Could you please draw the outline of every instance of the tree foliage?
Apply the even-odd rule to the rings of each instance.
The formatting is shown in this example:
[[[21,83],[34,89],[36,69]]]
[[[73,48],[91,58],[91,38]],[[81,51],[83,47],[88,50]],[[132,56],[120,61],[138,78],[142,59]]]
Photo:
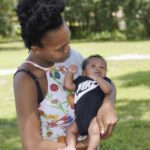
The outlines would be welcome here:
[[[82,37],[82,33],[87,33],[83,35],[86,35],[91,34],[91,33],[95,32],[112,33],[110,34],[117,33],[121,33],[125,35],[128,39],[134,39],[142,37],[149,36],[150,38],[150,21],[149,17],[150,9],[150,0],[118,0],[66,0],[67,8],[66,7],[65,17],[69,23],[70,28],[73,33],[81,34]],[[120,21],[124,21],[126,25],[126,29],[125,31],[121,31],[119,27],[119,25]],[[116,14],[121,10],[123,14],[121,17]]]
[[[0,35],[8,35],[12,32],[13,26],[12,22],[12,18],[14,15],[14,9],[15,1],[13,0],[0,0]]]
[[[137,39],[146,37],[150,37],[150,16],[149,18],[150,10],[150,0],[66,0],[66,9],[64,13],[65,18],[71,30],[73,37],[86,37],[90,36],[91,38],[94,34],[97,38],[112,39],[119,39],[117,38],[126,39]],[[16,17],[14,9],[15,9],[16,0],[0,0],[0,35],[10,35],[13,30],[13,21]],[[122,30],[120,27],[120,23],[124,23],[126,29]],[[119,16],[120,11],[122,14],[122,16]]]
[[[128,0],[124,0],[124,2],[122,6],[123,8],[123,10],[125,14],[125,20],[127,25],[127,29],[126,34],[127,32],[127,36],[130,40],[130,38],[138,38],[143,37],[147,35],[149,35],[150,37],[150,31],[148,34],[147,29],[148,31],[146,24],[146,20],[148,20],[147,15],[146,15],[148,12],[147,4],[150,4],[150,1],[148,0],[131,0],[133,1]],[[145,21],[145,25],[144,23]],[[150,7],[149,8],[150,10]]]

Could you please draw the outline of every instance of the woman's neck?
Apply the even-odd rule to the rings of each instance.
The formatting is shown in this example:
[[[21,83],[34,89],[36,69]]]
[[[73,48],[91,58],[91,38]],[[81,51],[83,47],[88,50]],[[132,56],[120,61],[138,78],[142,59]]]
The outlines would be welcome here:
[[[55,64],[53,63],[52,62],[43,60],[40,58],[33,56],[32,52],[30,52],[30,53],[26,60],[29,61],[31,61],[37,64],[42,67],[47,68],[51,67]]]

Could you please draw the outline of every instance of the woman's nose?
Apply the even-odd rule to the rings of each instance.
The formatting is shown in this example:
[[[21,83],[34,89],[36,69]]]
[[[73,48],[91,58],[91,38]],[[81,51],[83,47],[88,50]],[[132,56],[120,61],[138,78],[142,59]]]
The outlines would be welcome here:
[[[67,45],[66,46],[64,50],[65,53],[68,53],[70,50],[70,45],[69,44]]]

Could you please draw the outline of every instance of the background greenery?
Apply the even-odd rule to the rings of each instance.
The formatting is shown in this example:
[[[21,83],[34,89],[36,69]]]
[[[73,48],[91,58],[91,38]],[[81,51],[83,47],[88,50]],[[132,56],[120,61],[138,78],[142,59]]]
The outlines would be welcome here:
[[[118,116],[119,120],[113,133],[111,137],[107,140],[101,142],[101,150],[150,150],[150,116],[150,95],[149,97],[150,89],[150,69],[149,65],[150,63],[150,59],[145,60],[108,60],[108,76],[113,79],[115,83],[117,88],[117,92],[116,109]],[[12,75],[0,75],[0,150],[20,150],[21,148],[20,140],[17,125],[14,100],[12,86]],[[133,54],[150,54],[150,41],[128,42],[95,42],[77,41],[73,41],[71,46],[76,49],[80,52],[85,56],[92,54],[98,53],[106,57],[114,55]],[[28,53],[23,47],[23,43],[20,41],[4,41],[0,43],[0,69],[14,69],[24,60]]]
[[[99,40],[126,40],[131,39],[136,40],[141,39],[145,39],[150,37],[150,19],[149,15],[150,11],[150,0],[66,0],[66,8],[64,14],[65,18],[72,33],[72,38],[82,38]],[[19,25],[17,21],[17,18],[15,14],[17,0],[0,0],[0,37],[7,36],[17,36],[20,32]]]

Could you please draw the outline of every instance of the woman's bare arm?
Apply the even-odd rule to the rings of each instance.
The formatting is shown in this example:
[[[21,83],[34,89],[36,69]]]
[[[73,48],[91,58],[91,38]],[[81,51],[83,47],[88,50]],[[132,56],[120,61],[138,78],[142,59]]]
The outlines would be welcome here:
[[[14,78],[14,91],[16,106],[17,116],[18,120],[18,124],[21,136],[22,146],[23,144],[23,150],[35,150],[33,149],[40,150],[55,150],[59,147],[65,147],[65,144],[63,143],[51,142],[52,141],[43,140],[41,136],[40,129],[40,124],[38,111],[37,96],[37,92],[36,87],[34,82],[29,76],[25,74],[20,72],[21,73],[16,74]]]
[[[116,115],[114,106],[116,98],[116,88],[113,82],[112,83],[112,89],[111,93],[105,96],[103,103],[99,110],[97,114],[97,120],[100,128],[101,134],[101,138],[105,138],[104,139],[110,136],[111,135],[116,123],[117,123],[117,117]]]

